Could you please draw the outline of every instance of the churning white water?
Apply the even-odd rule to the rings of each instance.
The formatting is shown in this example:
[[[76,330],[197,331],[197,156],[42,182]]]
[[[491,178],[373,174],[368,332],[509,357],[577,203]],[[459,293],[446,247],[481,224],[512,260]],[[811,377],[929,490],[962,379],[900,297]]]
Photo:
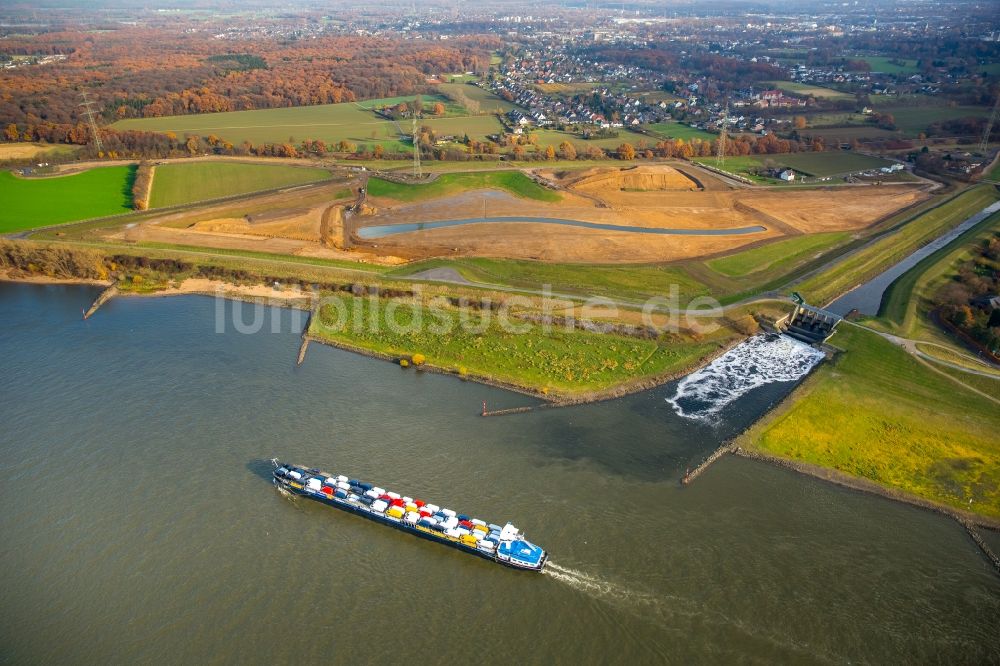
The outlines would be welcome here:
[[[824,358],[823,353],[790,337],[783,335],[770,340],[764,336],[755,336],[734,347],[705,367],[687,376],[679,382],[674,396],[667,399],[678,415],[694,419],[709,420],[728,405],[755,388],[771,383],[797,381]]]

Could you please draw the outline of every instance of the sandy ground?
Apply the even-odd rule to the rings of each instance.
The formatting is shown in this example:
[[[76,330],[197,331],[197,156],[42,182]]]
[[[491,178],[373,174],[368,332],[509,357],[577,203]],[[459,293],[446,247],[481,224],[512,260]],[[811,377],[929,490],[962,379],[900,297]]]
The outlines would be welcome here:
[[[762,240],[798,234],[860,229],[927,196],[922,186],[845,187],[807,190],[731,188],[715,178],[682,166],[646,165],[624,169],[599,167],[578,171],[538,170],[533,173],[554,183],[563,198],[555,204],[519,198],[501,190],[474,190],[434,200],[408,203],[382,197],[368,199],[369,213],[352,219],[349,227],[491,217],[550,217],[627,226],[686,229],[717,229],[763,226],[766,230],[755,234],[719,236],[663,236],[525,223],[496,223],[425,230],[365,241],[354,238],[350,251],[340,247],[344,232],[340,206],[332,195],[357,183],[334,183],[297,192],[279,193],[167,214],[128,228],[101,232],[106,239],[129,242],[152,242],[392,264],[438,256],[490,256],[566,262],[632,263],[677,261],[724,253]]]
[[[51,150],[52,146],[38,146],[31,144],[0,144],[0,160],[17,159],[22,159],[31,157],[45,153]]]
[[[666,236],[595,230],[545,224],[517,223],[494,223],[487,227],[471,226],[448,227],[396,235],[374,241],[380,251],[416,259],[426,256],[480,256],[527,259],[560,262],[630,263],[670,261],[722,252],[765,239],[780,236],[780,232],[771,230],[736,236]]]

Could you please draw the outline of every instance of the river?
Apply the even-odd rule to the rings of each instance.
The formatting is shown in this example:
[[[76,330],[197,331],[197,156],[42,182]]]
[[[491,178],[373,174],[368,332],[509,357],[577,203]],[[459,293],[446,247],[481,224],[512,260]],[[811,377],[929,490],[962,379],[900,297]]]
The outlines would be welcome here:
[[[604,403],[486,419],[476,415],[485,399],[493,409],[527,403],[526,397],[454,378],[416,371],[315,344],[301,367],[294,366],[298,338],[288,311],[273,310],[280,332],[216,333],[214,300],[196,296],[113,300],[87,322],[79,314],[97,293],[91,288],[0,284],[2,398],[0,402],[0,563],[4,576],[0,655],[3,663],[275,663],[296,662],[531,663],[982,663],[1000,660],[1000,580],[957,524],[932,513],[833,486],[758,462],[725,457],[689,487],[678,484],[685,470],[755,419],[794,385],[782,380],[743,389],[710,418],[689,418],[676,410],[677,384]],[[553,555],[551,568],[543,575],[517,572],[311,502],[282,498],[267,479],[272,455],[341,472],[496,521],[511,520]]]
[[[877,276],[841,296],[829,304],[826,309],[831,312],[843,316],[855,309],[860,313],[866,315],[877,315],[879,310],[884,293],[892,283],[922,260],[950,243],[962,234],[1000,209],[1000,202],[996,202],[968,218],[950,230],[915,251]]]

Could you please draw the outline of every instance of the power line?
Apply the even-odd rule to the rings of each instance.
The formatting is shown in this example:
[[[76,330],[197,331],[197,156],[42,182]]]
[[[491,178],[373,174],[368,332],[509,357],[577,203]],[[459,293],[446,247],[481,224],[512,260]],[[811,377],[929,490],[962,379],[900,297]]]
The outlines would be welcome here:
[[[727,101],[724,111],[724,115],[721,121],[721,128],[719,139],[717,145],[717,164],[720,168],[724,165],[727,133],[726,132],[729,116],[729,106]]]
[[[88,99],[86,90],[82,90],[81,94],[83,101],[79,106],[83,107],[84,113],[88,120],[98,152],[103,154],[103,146],[98,131],[97,125],[93,113],[92,105],[96,103]]]
[[[1000,93],[998,95],[990,117],[986,125],[979,147],[979,151],[984,154],[987,152],[990,135],[997,119],[998,113],[1000,110]]]
[[[417,123],[416,113],[413,114],[412,121],[412,138],[414,155],[413,162],[413,175],[416,177],[421,177],[422,175],[420,159],[420,149],[418,140]]]

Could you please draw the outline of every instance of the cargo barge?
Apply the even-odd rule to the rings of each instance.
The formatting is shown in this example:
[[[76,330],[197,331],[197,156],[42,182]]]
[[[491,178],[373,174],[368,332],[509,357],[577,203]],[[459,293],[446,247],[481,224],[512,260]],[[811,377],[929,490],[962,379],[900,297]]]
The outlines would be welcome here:
[[[500,526],[387,490],[359,480],[323,472],[318,469],[283,463],[274,458],[273,483],[281,490],[356,514],[426,539],[444,544],[515,569],[541,572],[549,559],[546,551],[528,541],[520,531],[510,523]]]

